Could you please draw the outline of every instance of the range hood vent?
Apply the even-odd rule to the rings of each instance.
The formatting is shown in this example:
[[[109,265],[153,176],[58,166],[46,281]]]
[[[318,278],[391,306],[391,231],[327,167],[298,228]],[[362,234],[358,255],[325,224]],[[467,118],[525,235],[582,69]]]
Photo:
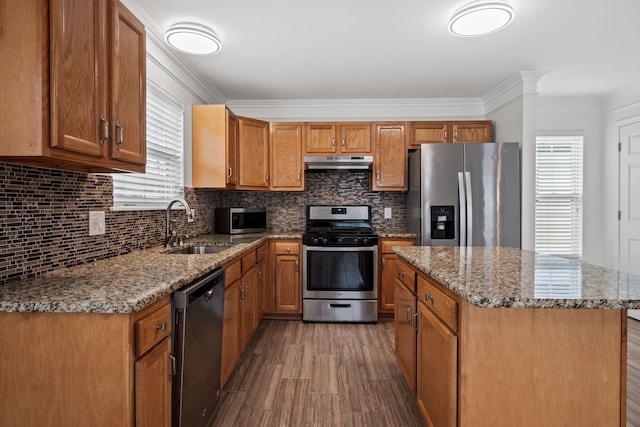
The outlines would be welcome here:
[[[373,162],[373,156],[305,156],[304,159],[306,169],[313,170],[369,170]]]

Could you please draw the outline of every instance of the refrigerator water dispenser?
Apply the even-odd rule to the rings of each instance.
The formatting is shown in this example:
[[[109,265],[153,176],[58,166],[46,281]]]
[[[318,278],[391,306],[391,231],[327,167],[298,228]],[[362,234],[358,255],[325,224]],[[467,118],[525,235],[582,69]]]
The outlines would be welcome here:
[[[431,239],[455,239],[455,227],[454,206],[431,206]]]

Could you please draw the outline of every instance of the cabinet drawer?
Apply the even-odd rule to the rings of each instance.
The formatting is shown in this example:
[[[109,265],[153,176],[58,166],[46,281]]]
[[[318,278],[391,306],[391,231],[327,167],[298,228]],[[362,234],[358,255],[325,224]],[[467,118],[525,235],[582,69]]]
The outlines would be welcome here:
[[[225,288],[229,287],[232,284],[237,280],[239,280],[241,276],[241,264],[240,260],[236,258],[236,260],[229,263],[225,266]]]
[[[254,250],[242,256],[241,263],[242,271],[243,275],[245,273],[255,266],[256,262],[256,251]]]
[[[418,282],[418,300],[425,304],[429,308],[452,330],[457,333],[457,321],[458,303],[442,291],[435,285],[427,279],[419,275],[417,282]]]
[[[414,244],[413,240],[388,240],[384,239],[386,240],[381,240],[380,245],[380,249],[381,253],[393,253],[392,248],[392,247],[397,246],[413,246]]]
[[[164,303],[156,310],[149,313],[135,322],[135,350],[136,358],[141,356],[164,338],[170,336],[171,332],[171,306],[167,298]]]
[[[396,266],[396,273],[397,279],[410,289],[414,294],[416,290],[416,272],[409,266],[403,262],[398,262]]]
[[[299,254],[300,250],[300,244],[296,242],[276,242],[275,245],[276,254]]]

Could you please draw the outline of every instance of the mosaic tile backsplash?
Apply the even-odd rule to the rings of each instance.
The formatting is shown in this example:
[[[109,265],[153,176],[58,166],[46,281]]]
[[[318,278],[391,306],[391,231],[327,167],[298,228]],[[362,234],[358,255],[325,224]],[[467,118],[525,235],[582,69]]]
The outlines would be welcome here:
[[[0,162],[0,284],[12,279],[36,275],[52,270],[128,253],[132,251],[162,245],[165,233],[165,211],[112,211],[112,176],[62,171]],[[213,216],[215,207],[268,207],[268,228],[274,230],[303,230],[305,226],[305,207],[310,204],[371,204],[374,227],[389,232],[404,232],[404,193],[380,193],[368,191],[370,172],[327,171],[305,173],[305,192],[216,191],[185,188],[185,197],[196,213],[196,222],[187,224],[181,211],[174,211],[172,217],[177,220],[179,233],[194,236],[213,232]],[[106,235],[88,236],[88,211],[104,211],[106,218]],[[383,219],[384,207],[392,207],[392,219]]]

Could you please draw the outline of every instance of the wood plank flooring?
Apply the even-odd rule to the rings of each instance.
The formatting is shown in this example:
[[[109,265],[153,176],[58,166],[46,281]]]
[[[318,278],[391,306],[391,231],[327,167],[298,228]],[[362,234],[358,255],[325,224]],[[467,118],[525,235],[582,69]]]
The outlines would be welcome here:
[[[627,426],[632,427],[640,427],[640,321],[628,317],[627,366]]]
[[[304,323],[297,321],[264,320],[221,394],[221,398],[212,426],[385,426],[424,426],[413,396],[403,380],[394,356],[394,329],[392,320],[381,321],[377,324],[350,324]]]
[[[386,320],[374,325],[344,324],[305,324],[300,321],[263,321],[221,395],[221,399],[212,426],[415,426],[424,426],[413,397],[401,376],[395,360],[393,321]],[[640,321],[628,319],[627,427],[640,427]]]

